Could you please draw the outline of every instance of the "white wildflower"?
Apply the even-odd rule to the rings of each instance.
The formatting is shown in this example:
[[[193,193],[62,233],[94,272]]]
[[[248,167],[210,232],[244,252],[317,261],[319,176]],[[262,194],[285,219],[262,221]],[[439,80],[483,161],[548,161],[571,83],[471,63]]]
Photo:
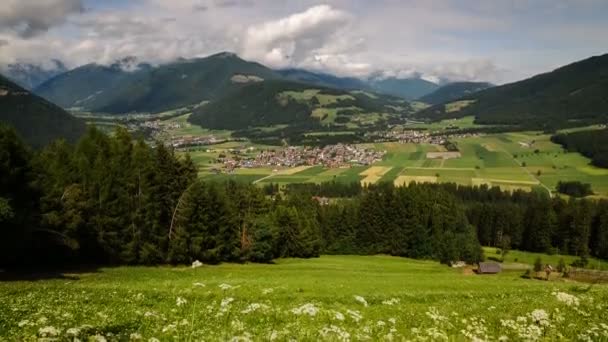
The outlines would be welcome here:
[[[396,319],[391,317],[391,318],[388,319],[389,322],[394,325],[396,324]]]
[[[269,307],[267,305],[258,303],[250,303],[245,309],[241,311],[241,313],[246,314],[257,311],[258,310],[267,310]]]
[[[41,335],[43,337],[54,337],[60,334],[60,330],[52,326],[48,326],[39,329],[39,335]]]
[[[67,335],[72,336],[74,337],[79,335],[81,331],[80,330],[79,328],[69,328],[66,332]]]
[[[130,336],[130,340],[140,340],[142,339],[142,335],[138,333],[131,333]]]
[[[391,298],[391,299],[383,301],[382,304],[392,306],[400,303],[400,300],[396,298]]]
[[[577,297],[573,295],[563,292],[556,292],[552,293],[556,296],[557,300],[566,304],[569,306],[578,306],[580,303],[580,299]]]
[[[262,290],[262,294],[266,295],[271,293],[275,290],[272,288],[266,288]]]
[[[176,305],[179,307],[183,306],[187,304],[187,300],[181,297],[177,297],[176,301]]]
[[[359,322],[363,317],[359,311],[351,310],[347,310],[347,314],[356,322]]]
[[[203,266],[203,263],[198,260],[196,260],[192,263],[192,267],[193,269],[196,268]]]
[[[433,320],[433,321],[438,322],[446,321],[447,319],[448,318],[440,314],[438,310],[434,307],[430,307],[429,309],[430,310],[426,312],[426,315]]]
[[[162,329],[162,331],[163,333],[171,331],[173,331],[177,330],[177,326],[174,324],[170,324],[166,326]]]
[[[106,338],[102,335],[96,334],[98,335],[93,336],[91,340],[95,342],[107,342]]]
[[[30,322],[29,320],[23,320],[19,322],[18,325],[20,328],[25,326],[31,323]]]
[[[155,317],[158,315],[154,312],[151,312],[149,311],[144,313],[144,317]]]
[[[545,310],[539,309],[535,309],[530,315],[531,319],[536,323],[541,326],[546,326],[550,325],[549,318],[549,316]]]
[[[350,341],[350,334],[346,331],[334,325],[328,325],[330,326],[326,326],[319,330],[319,334],[327,340]]]
[[[244,332],[243,335],[239,336],[235,336],[230,339],[229,341],[232,342],[248,342],[253,341],[252,338],[251,334],[247,332]]]
[[[221,308],[227,308],[234,300],[234,298],[230,297],[223,299],[220,304]]]
[[[380,320],[381,321],[377,321],[376,325],[380,327],[384,327],[386,324],[384,321]]]
[[[365,298],[361,296],[355,295],[354,297],[356,301],[362,304],[367,307],[368,305],[368,303]]]
[[[148,342],[160,342],[160,340],[154,337],[153,337],[149,339]]]
[[[337,310],[334,314],[334,318],[337,320],[342,321],[344,321],[345,317],[341,312],[337,312]]]
[[[237,331],[242,331],[246,328],[245,327],[244,323],[237,319],[231,322],[231,324],[232,328]]]
[[[296,308],[295,308],[291,310],[292,313],[298,315],[303,315],[316,316],[316,315],[319,311],[319,310],[314,304],[308,303]]]
[[[193,286],[196,287],[203,287],[207,286],[203,283],[199,282],[197,282],[193,283]]]
[[[217,286],[222,290],[227,291],[225,290],[229,290],[233,288],[233,286],[225,283],[223,283]]]

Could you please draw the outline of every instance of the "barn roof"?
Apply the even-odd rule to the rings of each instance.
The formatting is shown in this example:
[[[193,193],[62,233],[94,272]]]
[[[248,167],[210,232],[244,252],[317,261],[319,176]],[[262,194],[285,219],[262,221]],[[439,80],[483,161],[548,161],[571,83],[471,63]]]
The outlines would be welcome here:
[[[501,270],[501,265],[497,263],[491,262],[483,262],[479,263],[478,273],[486,274],[490,274],[499,273]]]

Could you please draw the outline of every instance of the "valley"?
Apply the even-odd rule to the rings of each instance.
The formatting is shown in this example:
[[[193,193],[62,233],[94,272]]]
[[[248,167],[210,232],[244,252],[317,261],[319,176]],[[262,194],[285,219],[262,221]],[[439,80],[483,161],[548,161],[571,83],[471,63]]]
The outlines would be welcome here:
[[[607,1],[325,1],[197,0],[110,1],[88,0],[5,0],[0,13],[0,341],[142,342],[189,341],[230,342],[279,341],[489,342],[608,341],[608,70]]]

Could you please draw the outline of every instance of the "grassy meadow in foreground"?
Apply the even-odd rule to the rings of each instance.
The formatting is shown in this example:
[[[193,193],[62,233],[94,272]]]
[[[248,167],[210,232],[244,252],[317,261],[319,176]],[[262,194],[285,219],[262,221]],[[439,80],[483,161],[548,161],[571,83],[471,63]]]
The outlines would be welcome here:
[[[43,337],[65,340],[145,340],[232,340],[237,341],[260,340],[346,341],[351,340],[556,340],[560,338],[578,340],[608,340],[608,287],[603,285],[590,286],[573,282],[529,280],[520,278],[522,272],[505,272],[501,274],[479,276],[432,262],[382,256],[324,256],[317,259],[284,259],[273,265],[245,264],[226,264],[196,268],[176,267],[126,267],[101,269],[96,272],[68,275],[57,279],[0,282],[0,340],[34,340]]]

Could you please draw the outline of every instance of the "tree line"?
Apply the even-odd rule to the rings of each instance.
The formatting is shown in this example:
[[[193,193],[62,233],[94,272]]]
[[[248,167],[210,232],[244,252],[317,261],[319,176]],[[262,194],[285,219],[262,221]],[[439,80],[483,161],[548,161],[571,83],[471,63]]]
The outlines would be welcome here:
[[[513,248],[543,252],[556,252],[608,258],[608,202],[552,199],[541,194],[520,192],[508,193],[496,188],[458,186],[454,184],[415,184],[399,187],[383,183],[371,186],[343,185],[334,182],[317,185],[294,186],[278,191],[276,186],[264,188],[234,182],[216,183],[199,181],[197,169],[188,155],[179,155],[161,143],[151,146],[120,128],[109,136],[92,127],[75,146],[58,140],[39,151],[33,151],[23,144],[12,129],[0,125],[0,267],[48,264],[186,264],[198,260],[209,263],[254,261],[265,262],[284,257],[315,257],[323,253],[344,254],[387,254],[406,257],[432,259],[447,263],[459,260],[475,262],[483,258],[481,245],[500,246],[509,240]],[[338,197],[328,202],[316,200],[318,195]]]
[[[578,152],[591,159],[591,163],[596,166],[605,168],[608,167],[608,129],[605,128],[600,130],[590,130],[567,133],[558,134],[551,137],[552,141],[563,146],[566,150],[571,151]]]

